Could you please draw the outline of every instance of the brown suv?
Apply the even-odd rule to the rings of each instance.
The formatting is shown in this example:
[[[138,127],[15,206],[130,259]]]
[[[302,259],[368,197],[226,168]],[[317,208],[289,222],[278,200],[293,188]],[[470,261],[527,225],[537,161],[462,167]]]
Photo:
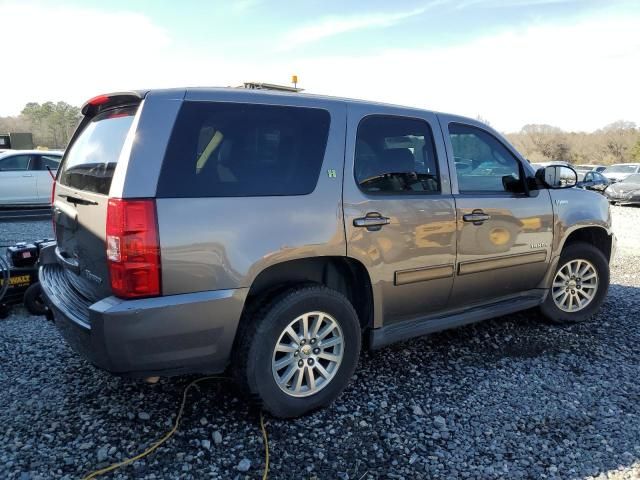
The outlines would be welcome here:
[[[553,321],[574,322],[586,319],[599,308],[608,289],[610,260],[614,246],[608,202],[600,195],[575,188],[576,172],[565,166],[550,166],[536,172],[500,134],[472,119],[404,107],[308,95],[208,88],[125,92],[95,97],[83,107],[84,118],[65,153],[55,184],[54,215],[57,242],[42,251],[40,278],[55,321],[70,344],[96,365],[119,375],[141,376],[220,372],[227,369],[276,416],[296,416],[329,403],[344,389],[356,367],[361,347],[376,349],[395,341],[537,306]]]

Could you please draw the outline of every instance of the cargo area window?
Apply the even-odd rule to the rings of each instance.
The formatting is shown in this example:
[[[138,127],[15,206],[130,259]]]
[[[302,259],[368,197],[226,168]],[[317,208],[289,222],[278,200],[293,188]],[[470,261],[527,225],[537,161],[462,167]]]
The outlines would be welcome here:
[[[115,167],[127,135],[131,127],[137,107],[109,109],[87,121],[82,125],[82,129],[69,148],[64,158],[61,166],[60,183],[77,189],[108,195]]]
[[[368,116],[361,121],[357,132],[354,167],[356,180],[361,190],[369,194],[431,194],[440,192],[440,185],[435,148],[431,129],[427,122],[412,118],[381,116]]]
[[[297,107],[232,103],[186,101],[182,106],[172,133],[164,160],[160,176],[157,195],[161,197],[218,197],[302,195],[311,193],[316,186],[326,147],[330,121],[330,113],[321,109]]]

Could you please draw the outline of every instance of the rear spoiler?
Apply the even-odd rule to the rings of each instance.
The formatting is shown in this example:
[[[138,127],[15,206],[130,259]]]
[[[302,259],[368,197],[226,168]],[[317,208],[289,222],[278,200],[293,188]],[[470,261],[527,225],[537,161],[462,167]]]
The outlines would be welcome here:
[[[128,91],[130,92],[118,92],[107,94],[99,95],[87,101],[81,108],[81,113],[86,116],[92,117],[106,109],[119,106],[130,105],[136,105],[140,103],[147,92]]]

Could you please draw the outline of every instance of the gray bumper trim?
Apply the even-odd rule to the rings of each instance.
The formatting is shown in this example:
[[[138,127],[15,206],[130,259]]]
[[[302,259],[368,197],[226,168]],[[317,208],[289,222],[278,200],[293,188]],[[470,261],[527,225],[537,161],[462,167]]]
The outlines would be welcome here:
[[[57,296],[55,286],[46,284],[55,276],[45,273],[43,288],[47,302],[52,309],[56,324],[68,343],[83,356],[100,368],[118,374],[140,377],[155,374],[218,373],[224,370],[228,362],[248,289],[219,290],[135,300],[124,300],[114,297],[108,297],[88,306],[89,321],[79,321],[79,313],[70,311],[70,304]],[[46,266],[42,268],[62,268],[58,266]]]

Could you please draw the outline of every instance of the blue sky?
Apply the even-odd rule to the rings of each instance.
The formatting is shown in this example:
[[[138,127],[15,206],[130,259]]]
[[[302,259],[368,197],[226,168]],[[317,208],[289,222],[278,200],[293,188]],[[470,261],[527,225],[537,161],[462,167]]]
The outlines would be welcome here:
[[[54,78],[13,78],[0,93],[0,115],[17,114],[26,101],[63,100],[77,104],[102,91],[136,88],[195,85],[236,85],[248,80],[287,83],[294,72],[308,92],[373,99],[487,118],[496,128],[513,132],[526,123],[550,123],[568,130],[591,130],[622,118],[640,123],[640,5],[640,1],[550,0],[433,0],[401,2],[373,1],[263,1],[259,0],[213,1],[92,0],[51,2],[0,0],[0,13],[6,38],[17,38],[28,29],[30,38],[15,42],[18,66],[47,65],[57,72]]]

